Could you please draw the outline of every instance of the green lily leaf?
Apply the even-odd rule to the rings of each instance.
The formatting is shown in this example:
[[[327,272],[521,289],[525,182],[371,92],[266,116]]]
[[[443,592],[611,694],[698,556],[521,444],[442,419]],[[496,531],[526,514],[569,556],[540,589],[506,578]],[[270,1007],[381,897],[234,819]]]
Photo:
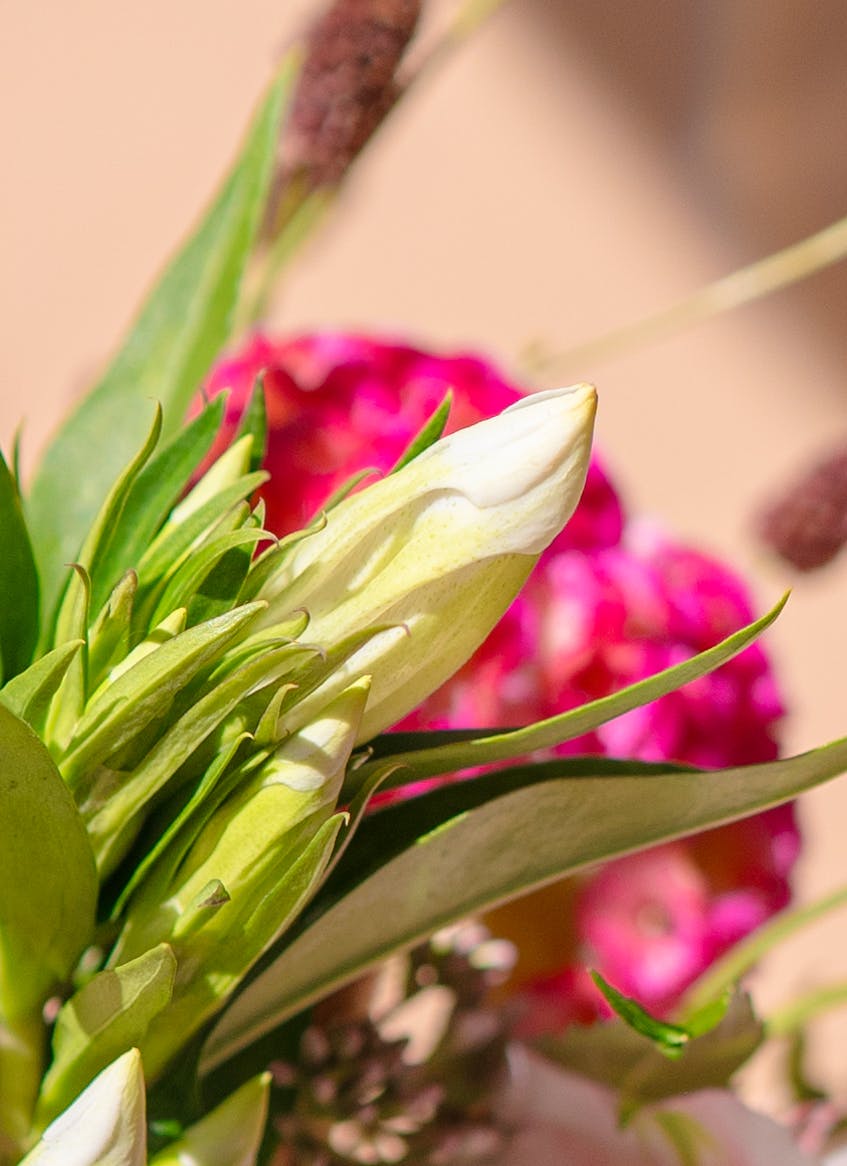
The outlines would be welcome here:
[[[445,430],[453,400],[453,392],[449,390],[430,418],[412,440],[391,471],[393,473],[397,472],[441,438]]]
[[[90,582],[88,607],[97,610],[100,604],[95,597],[95,583],[99,586],[98,596],[106,597],[116,580],[103,577],[101,566],[113,543],[119,540],[124,508],[139,476],[155,451],[160,439],[162,422],[161,406],[156,404],[154,418],[144,443],[118,477],[108,494],[79,552],[79,563],[86,572]],[[60,642],[68,637],[70,628],[77,626],[72,578],[70,586],[59,606],[56,624],[56,635]]]
[[[0,1012],[11,1018],[39,1010],[54,985],[66,979],[93,933],[98,887],[92,852],[83,821],[49,753],[31,728],[4,707],[0,707],[0,880]]]
[[[108,545],[101,553],[99,568],[92,590],[92,607],[97,611],[105,601],[108,591],[125,571],[136,566],[210,448],[220,427],[226,403],[225,395],[220,395],[150,460],[138,474],[127,493],[120,516]]]
[[[651,702],[712,671],[738,654],[774,622],[787,602],[787,594],[778,604],[758,620],[726,638],[712,648],[610,695],[548,719],[515,730],[485,731],[475,734],[465,730],[438,735],[442,743],[432,747],[418,744],[426,737],[420,734],[383,734],[372,743],[374,759],[353,774],[345,790],[346,796],[352,796],[359,782],[368,777],[373,767],[389,759],[399,764],[395,776],[387,779],[384,789],[470,768],[508,761],[574,739],[627,712]]]
[[[255,383],[247,404],[242,414],[235,440],[247,435],[252,437],[251,456],[249,467],[250,472],[255,472],[261,469],[264,463],[267,447],[268,422],[263,380],[263,374],[260,374]]]
[[[181,1138],[150,1159],[150,1166],[251,1166],[255,1166],[268,1112],[270,1085],[270,1074],[265,1073],[247,1082],[205,1117],[190,1127]]]
[[[83,641],[80,651],[71,657],[57,693],[49,708],[45,719],[44,740],[54,749],[63,749],[72,736],[74,728],[84,708],[88,689],[88,638],[87,633],[90,610],[90,577],[82,564],[72,564],[72,571],[61,609],[62,627],[56,636],[57,643],[66,643],[78,639]]]
[[[78,561],[70,564],[72,569],[62,592],[55,616],[55,627],[46,620],[42,628],[42,648],[51,642],[59,643],[86,635],[91,608],[92,572],[97,573],[101,556],[107,549],[115,530],[119,528],[120,518],[126,498],[135,480],[157,445],[161,429],[161,410],[157,405],[153,422],[143,445],[113,484],[79,550]],[[80,653],[67,679],[63,696],[63,704],[70,706],[63,719],[72,723],[85,698],[87,685],[84,653]]]
[[[220,556],[195,589],[187,604],[188,621],[189,626],[207,621],[233,608],[237,603],[241,587],[249,572],[254,546],[253,540],[246,537],[240,540],[240,545],[230,545]],[[265,532],[259,532],[259,537],[263,537]]]
[[[308,654],[300,646],[284,645],[274,651],[261,654],[215,684],[194,704],[189,706],[149,750],[131,772],[122,772],[120,790],[114,792],[115,773],[106,767],[98,773],[80,804],[102,877],[112,872],[131,844],[143,824],[142,813],[177,772],[200,748],[213,731],[234,711],[247,694],[257,687],[274,683],[292,668],[292,662]],[[103,790],[111,792],[111,796],[102,797]]]
[[[269,701],[265,690],[253,697],[265,704],[263,712],[251,715],[245,710],[237,710],[238,724],[226,731],[227,743],[217,743],[206,769],[201,751],[194,754],[202,759],[199,772],[186,782],[186,793],[181,792],[163,807],[152,823],[154,840],[149,850],[135,865],[133,872],[117,899],[112,912],[112,918],[120,917],[129,899],[156,863],[163,859],[168,865],[162,868],[166,883],[180,864],[202,828],[229,795],[248,781],[253,770],[267,761],[273,749],[289,736],[290,727],[280,724],[280,714],[286,698],[293,693],[311,692],[361,641],[361,637],[355,637],[324,656],[318,656],[319,668],[299,671],[297,684],[284,683],[275,689]],[[350,821],[343,832],[344,839],[350,836],[354,823],[360,819],[370,794],[385,774],[380,773],[375,776],[367,791],[349,807]],[[240,747],[246,741],[254,742],[254,751],[245,764],[234,763]],[[253,659],[249,675],[252,680],[258,673],[257,668],[267,675],[268,665]],[[304,649],[300,647],[295,650],[303,659]],[[340,855],[336,851],[332,861],[333,866]]]
[[[53,639],[60,644],[79,637],[87,643],[72,660],[62,682],[59,697],[52,705],[47,718],[46,739],[52,747],[65,748],[83,711],[89,692],[88,650],[87,646],[89,622],[91,613],[92,577],[97,574],[101,555],[118,527],[125,499],[134,481],[158,443],[161,426],[161,409],[157,407],[153,424],[142,447],[111,488],[80,551],[80,562],[72,564],[70,577],[58,608],[54,633],[47,624],[42,630],[47,642]]]
[[[171,944],[182,970],[172,1003],[141,1043],[148,1075],[156,1075],[175,1054],[182,1043],[216,1012],[253,964],[297,916],[319,887],[346,815],[333,813],[369,691],[369,681],[359,681],[326,705],[321,715],[282,741],[270,755],[242,775],[242,780],[202,823],[200,830],[189,818],[182,827],[189,839],[175,837],[143,880],[126,907],[123,925],[109,960],[122,963],[162,941]]]
[[[65,1003],[58,1016],[53,1036],[53,1060],[44,1078],[35,1118],[40,1126],[51,1121],[109,1064],[128,1049],[139,1044],[145,1035],[152,1019],[170,1002],[177,968],[176,959],[167,944],[161,944],[128,963],[99,973]]]
[[[214,592],[213,574],[223,564],[222,578],[218,582],[224,597],[232,596],[232,601],[224,603],[224,611],[228,611],[233,605],[249,568],[254,544],[269,536],[254,527],[245,527],[241,524],[250,516],[249,506],[245,503],[241,512],[234,516],[239,528],[218,534],[194,552],[172,576],[150,619],[150,623],[156,623],[178,607],[187,607],[189,614],[188,624],[192,624],[192,612],[199,615],[205,605],[199,601],[205,593],[210,603]],[[227,558],[228,553],[246,547],[246,558],[239,554],[234,561]],[[240,571],[236,568],[243,562],[245,568]]]
[[[242,275],[256,236],[275,159],[281,110],[291,91],[295,70],[293,54],[260,108],[238,158],[221,191],[197,229],[169,265],[147,300],[123,347],[97,386],[83,400],[45,450],[29,499],[28,509],[42,584],[42,611],[52,611],[65,574],[64,564],[76,558],[83,539],[111,485],[131,456],[147,424],[150,399],[161,401],[164,411],[164,432],[167,437],[179,429],[186,410],[210,364],[228,338]]]
[[[39,622],[39,583],[28,532],[22,511],[16,481],[0,453],[0,544],[2,551],[0,558],[0,658],[3,678],[7,680],[15,676],[29,664],[37,641]]]
[[[225,801],[206,795],[200,807],[201,829],[194,824],[181,832],[190,836],[191,850],[187,851],[184,838],[174,837],[170,849],[145,880],[128,908],[127,919],[110,959],[123,961],[163,940],[170,942],[183,934],[196,912],[193,905],[204,898],[204,889],[215,880],[222,881],[237,901],[232,913],[255,910],[252,891],[269,882],[272,887],[285,872],[285,856],[298,850],[305,827],[304,841],[312,840],[321,824],[332,815],[370,684],[360,681],[328,705],[320,718],[284,740],[262,760],[240,771],[238,785],[228,790],[224,785]]]
[[[670,1059],[678,1059],[691,1038],[690,1032],[682,1026],[661,1020],[649,1012],[637,1001],[621,993],[597,972],[592,970],[591,978],[614,1012],[634,1031],[647,1038],[658,1051]]]
[[[56,648],[36,661],[10,681],[0,691],[0,703],[16,716],[25,721],[38,733],[42,733],[50,704],[62,681],[75,655],[85,644],[85,640],[77,639]]]
[[[710,773],[683,771],[646,774],[631,763],[603,764],[592,774],[593,759],[582,759],[585,776],[556,777],[557,769],[573,774],[573,759],[526,768],[525,786],[474,806],[476,779],[426,795],[405,806],[391,807],[373,816],[368,849],[363,857],[357,844],[369,823],[363,824],[326,889],[317,898],[302,931],[236,999],[210,1037],[205,1060],[210,1068],[312,1001],[357,976],[390,953],[408,947],[438,929],[580,868],[657,842],[690,834],[786,801],[847,769],[847,738],[824,748],[781,761]],[[398,854],[398,814],[410,811],[417,814],[422,832]],[[443,798],[455,809],[464,791],[468,806],[445,820],[440,803]],[[491,774],[482,796],[507,775]],[[383,861],[376,857],[382,843]]]
[[[138,566],[139,596],[133,618],[134,631],[143,631],[157,620],[153,616],[154,610],[163,610],[161,595],[171,580],[201,547],[219,531],[227,532],[235,528],[249,512],[239,505],[268,478],[265,473],[255,473],[244,477],[224,488],[187,515],[177,508],[142,558]],[[192,499],[190,494],[185,503]]]
[[[75,745],[61,763],[65,779],[74,791],[80,786],[83,776],[105,761],[117,750],[128,743],[153,720],[163,715],[170,707],[175,697],[201,669],[217,658],[227,645],[240,634],[262,608],[260,602],[237,609],[204,624],[186,630],[167,641],[94,695],[75,731]]]
[[[672,1061],[658,1049],[649,1035],[642,1035],[624,1022],[615,1020],[590,1027],[572,1026],[560,1036],[544,1038],[539,1044],[540,1052],[555,1062],[621,1092],[623,1109],[628,1113],[641,1104],[659,1101],[701,1089],[726,1087],[737,1070],[747,1062],[764,1040],[764,1026],[755,1014],[748,996],[740,992],[724,1001],[724,1015],[715,1026],[699,1035],[688,1030],[690,1039]]]
[[[96,691],[106,680],[111,669],[125,661],[131,649],[130,639],[133,608],[137,591],[137,574],[129,569],[116,584],[89,631],[88,640],[88,663],[87,690],[89,694]]]
[[[173,850],[172,873],[182,860],[207,819],[196,812],[202,807],[209,817],[218,806],[213,796],[218,784],[245,740],[250,740],[250,734],[244,733],[237,737],[224,749],[217,752],[211,764],[190,794],[181,809],[174,813],[168,812],[162,827],[157,833],[156,840],[141,860],[135,864],[131,875],[117,899],[111,913],[112,920],[119,918],[131,896],[141,884],[151,869],[163,856],[166,850],[179,839]]]

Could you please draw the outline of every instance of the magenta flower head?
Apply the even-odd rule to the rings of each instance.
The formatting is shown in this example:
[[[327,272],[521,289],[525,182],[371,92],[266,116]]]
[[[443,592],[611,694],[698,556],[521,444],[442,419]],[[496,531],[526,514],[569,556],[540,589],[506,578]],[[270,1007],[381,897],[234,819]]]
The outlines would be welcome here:
[[[452,432],[499,413],[524,395],[505,381],[491,365],[472,355],[438,357],[401,343],[378,341],[362,336],[326,332],[306,335],[278,343],[256,333],[240,351],[216,365],[206,386],[210,396],[228,388],[231,393],[221,444],[230,441],[259,374],[263,374],[268,414],[267,464],[273,478],[264,491],[268,528],[280,535],[300,528],[318,512],[330,496],[354,474],[365,469],[390,470],[451,389],[455,397],[446,432]]]
[[[485,642],[455,676],[401,722],[403,729],[517,725],[596,699],[703,650],[752,619],[752,606],[744,583],[724,563],[675,542],[654,525],[629,519],[607,474],[595,457],[576,513],[542,556],[526,587]],[[525,395],[485,360],[470,354],[438,355],[390,340],[327,331],[279,341],[258,334],[215,367],[206,392],[231,391],[222,442],[230,440],[259,373],[263,374],[269,421],[267,466],[273,477],[264,490],[268,528],[281,536],[307,523],[337,489],[362,470],[389,471],[450,390],[453,397],[448,433],[493,415]],[[789,901],[789,874],[800,846],[791,806],[689,840],[623,860],[587,877],[567,899],[566,919],[560,915],[561,899],[551,901],[546,930],[558,930],[562,941],[535,951],[531,936],[522,935],[518,980],[549,1002],[551,985],[584,984],[586,979],[569,971],[588,961],[620,988],[656,1008],[668,1008],[714,957]],[[564,752],[678,761],[710,767],[746,764],[775,758],[782,703],[766,654],[757,644],[714,673],[561,748]],[[497,919],[508,927],[508,908]],[[583,1000],[573,1014],[586,1014]]]

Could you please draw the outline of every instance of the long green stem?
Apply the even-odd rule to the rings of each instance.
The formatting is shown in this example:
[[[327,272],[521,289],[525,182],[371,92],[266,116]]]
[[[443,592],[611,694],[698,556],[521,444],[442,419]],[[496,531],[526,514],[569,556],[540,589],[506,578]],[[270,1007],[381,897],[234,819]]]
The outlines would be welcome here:
[[[332,202],[333,192],[319,190],[303,196],[292,204],[272,244],[262,252],[258,253],[248,273],[238,310],[235,330],[237,334],[257,325],[266,315],[269,302],[282,272],[323,220]]]
[[[505,6],[508,0],[465,0],[452,19],[447,30],[416,73],[416,77],[429,70],[436,61],[441,61],[446,54],[459,46],[500,9]]]
[[[18,1161],[24,1149],[31,1129],[32,1116],[40,1082],[43,1065],[45,1030],[40,1016],[0,1022],[0,1166]]]
[[[767,1035],[774,1037],[792,1036],[803,1029],[809,1021],[825,1011],[847,1004],[847,982],[841,982],[836,984],[824,985],[796,999],[775,1012],[766,1021]]]
[[[847,885],[812,903],[787,910],[776,916],[729,951],[701,976],[689,989],[684,998],[681,1010],[683,1017],[692,1014],[719,996],[734,984],[778,944],[830,912],[847,904]]]
[[[847,258],[847,218],[843,218],[813,235],[721,278],[665,308],[561,352],[533,358],[533,371],[548,375],[559,369],[568,371],[613,358],[635,348],[664,338],[789,286]]]

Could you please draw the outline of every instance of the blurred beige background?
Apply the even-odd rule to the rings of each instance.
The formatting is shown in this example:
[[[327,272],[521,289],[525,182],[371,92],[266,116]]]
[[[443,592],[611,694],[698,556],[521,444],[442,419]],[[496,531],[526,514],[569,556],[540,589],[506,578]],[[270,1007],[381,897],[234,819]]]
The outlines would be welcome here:
[[[438,346],[469,345],[490,352],[515,371],[528,344],[559,351],[665,305],[726,271],[797,239],[847,212],[847,154],[843,141],[847,6],[826,0],[810,5],[772,0],[593,2],[589,0],[514,0],[404,104],[356,170],[335,223],[292,276],[274,314],[281,328],[338,324],[399,330]],[[0,87],[4,180],[0,187],[0,309],[5,332],[0,361],[0,437],[6,445],[25,416],[25,464],[30,464],[55,419],[106,358],[149,282],[214,185],[232,151],[280,47],[316,5],[312,0],[170,0],[134,5],[98,0],[3,0]],[[556,380],[595,379],[602,397],[598,440],[634,507],[662,518],[676,533],[729,556],[751,576],[762,607],[796,582],[793,599],[770,640],[793,710],[786,737],[790,748],[806,748],[847,731],[843,675],[847,647],[847,558],[813,578],[797,580],[758,553],[749,536],[751,513],[788,474],[847,433],[845,410],[847,267],[842,265],[789,292],[602,364],[557,369]],[[804,799],[808,847],[799,877],[805,897],[846,880],[847,780]],[[847,915],[832,919],[765,969],[761,1000],[778,1000],[793,987],[847,975]],[[847,1073],[832,1037],[818,1056],[847,1093]]]

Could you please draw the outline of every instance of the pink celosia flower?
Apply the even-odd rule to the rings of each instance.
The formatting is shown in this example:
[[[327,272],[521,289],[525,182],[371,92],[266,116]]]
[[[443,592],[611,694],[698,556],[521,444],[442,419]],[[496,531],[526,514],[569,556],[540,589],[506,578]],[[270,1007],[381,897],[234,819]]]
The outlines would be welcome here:
[[[671,540],[653,525],[626,520],[619,498],[596,459],[576,514],[542,558],[527,587],[486,642],[453,679],[402,722],[405,729],[517,725],[596,699],[706,648],[753,618],[744,584],[724,564]],[[264,491],[268,527],[281,535],[307,522],[333,492],[361,469],[390,470],[449,390],[455,395],[448,431],[471,423],[511,405],[522,394],[485,361],[468,354],[438,356],[404,344],[347,334],[317,333],[279,342],[257,334],[238,352],[215,367],[206,391],[232,390],[222,442],[229,440],[258,375],[263,372],[269,420],[268,466],[274,477]],[[562,942],[554,957],[535,958],[527,942],[519,978],[550,1017],[584,1016],[598,1001],[576,969],[588,958],[616,985],[653,1008],[666,1009],[714,957],[789,901],[788,877],[800,845],[790,806],[689,840],[624,859],[584,879],[561,924]],[[766,656],[756,644],[717,672],[562,747],[561,751],[687,762],[709,768],[769,760],[777,754],[775,730],[783,708]],[[564,1010],[549,1004],[556,991],[571,1001]]]
[[[316,333],[277,343],[257,333],[239,352],[215,365],[206,387],[210,396],[224,389],[232,390],[221,445],[230,439],[259,374],[263,372],[268,415],[267,464],[275,478],[265,491],[268,528],[279,534],[300,528],[319,511],[330,495],[358,471],[371,468],[385,472],[394,465],[451,388],[455,390],[448,433],[501,411],[522,396],[489,365],[475,356],[463,355],[441,358],[402,344],[337,333]]]

